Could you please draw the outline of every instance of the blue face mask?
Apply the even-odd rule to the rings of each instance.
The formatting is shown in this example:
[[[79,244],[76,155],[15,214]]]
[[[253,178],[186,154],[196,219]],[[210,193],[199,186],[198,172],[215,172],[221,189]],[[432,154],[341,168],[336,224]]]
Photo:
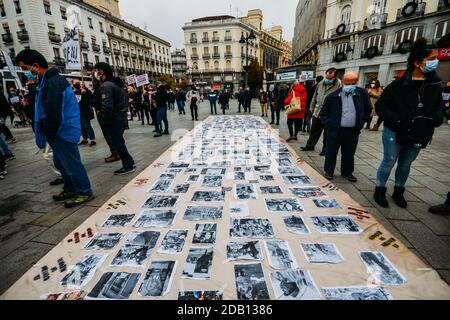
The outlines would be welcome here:
[[[324,82],[325,85],[329,85],[333,84],[334,80],[325,79]]]
[[[32,73],[32,72],[28,70],[29,71],[25,71],[24,74],[27,78],[29,80],[37,80],[37,77],[33,74]]]
[[[425,73],[429,73],[437,70],[439,64],[439,60],[434,60],[430,61],[427,61],[425,66],[421,68],[422,72]]]
[[[344,93],[349,94],[353,94],[356,90],[356,86],[354,85],[346,85],[348,86],[344,86],[343,89]]]

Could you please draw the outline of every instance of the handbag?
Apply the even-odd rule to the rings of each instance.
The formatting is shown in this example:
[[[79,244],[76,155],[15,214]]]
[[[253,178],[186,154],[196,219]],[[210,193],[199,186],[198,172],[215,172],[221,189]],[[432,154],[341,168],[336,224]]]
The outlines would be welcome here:
[[[434,122],[433,118],[424,116],[415,116],[411,121],[407,129],[397,133],[397,142],[401,145],[403,145],[417,149],[425,149],[431,142],[435,131]]]
[[[287,116],[292,116],[290,115],[296,114],[302,111],[301,104],[301,98],[296,96],[295,93],[294,89],[293,92],[293,97],[286,111]]]

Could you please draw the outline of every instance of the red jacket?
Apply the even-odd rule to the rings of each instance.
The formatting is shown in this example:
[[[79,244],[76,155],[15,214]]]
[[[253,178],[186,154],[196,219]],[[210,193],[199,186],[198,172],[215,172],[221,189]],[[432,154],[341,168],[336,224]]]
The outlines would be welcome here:
[[[305,118],[305,114],[307,99],[307,94],[306,90],[304,86],[300,84],[296,84],[293,89],[295,92],[296,97],[300,97],[301,101],[302,110],[299,112],[290,116],[288,116],[288,118],[293,119],[303,119]],[[289,95],[288,98],[286,98],[284,102],[286,106],[290,104],[292,100],[293,96],[293,91],[291,90]]]

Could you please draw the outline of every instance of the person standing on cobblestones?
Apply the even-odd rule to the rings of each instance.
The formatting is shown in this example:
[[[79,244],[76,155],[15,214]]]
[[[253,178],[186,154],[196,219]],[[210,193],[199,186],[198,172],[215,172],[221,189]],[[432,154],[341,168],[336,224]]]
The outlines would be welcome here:
[[[384,148],[384,157],[377,173],[376,188],[374,196],[375,201],[382,207],[387,208],[389,204],[386,198],[386,185],[393,167],[397,164],[394,193],[392,197],[397,205],[402,208],[407,208],[407,202],[404,197],[405,185],[410,173],[411,166],[418,156],[421,149],[426,148],[431,141],[435,128],[441,126],[443,122],[441,79],[436,72],[439,63],[438,56],[438,51],[435,47],[427,46],[427,39],[419,39],[412,46],[408,61],[408,68],[404,76],[388,85],[376,104],[376,113],[384,119],[385,126],[382,139]]]
[[[157,107],[157,119],[156,132],[154,136],[155,138],[160,137],[163,135],[169,135],[169,126],[167,117],[168,101],[168,93],[164,84],[159,84],[156,93],[153,97],[154,102]],[[165,127],[163,132],[163,122]]]
[[[74,81],[73,86],[74,91],[77,96],[78,101],[80,110],[81,125],[82,131],[82,136],[83,140],[78,145],[85,145],[90,143],[90,146],[96,146],[96,141],[94,129],[92,127],[91,122],[94,118],[94,112],[92,108],[91,101],[92,94],[90,90],[86,88],[86,86],[78,81]],[[88,139],[91,141],[89,143]]]
[[[42,150],[48,141],[53,151],[53,159],[55,166],[61,174],[64,181],[63,191],[58,195],[53,196],[54,202],[65,201],[65,208],[71,208],[86,203],[94,198],[87,172],[81,160],[77,143],[81,134],[80,112],[76,96],[67,80],[60,75],[56,67],[49,68],[47,61],[40,53],[34,50],[25,49],[16,56],[16,61],[23,70],[27,70],[40,77],[40,82],[35,109],[35,128],[36,144]]]
[[[186,97],[182,89],[177,88],[176,91],[175,97],[179,112],[179,115],[186,115],[185,108]]]
[[[186,97],[187,101],[191,102],[190,103],[190,107],[191,111],[192,121],[198,121],[198,102],[200,101],[200,97],[199,92],[195,89],[197,88],[193,87],[192,90],[189,91]]]

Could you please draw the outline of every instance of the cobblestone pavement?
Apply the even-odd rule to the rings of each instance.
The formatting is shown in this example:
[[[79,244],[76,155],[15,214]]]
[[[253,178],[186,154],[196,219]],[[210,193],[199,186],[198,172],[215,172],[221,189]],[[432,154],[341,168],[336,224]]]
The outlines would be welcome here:
[[[95,130],[98,136],[97,145],[93,147],[85,146],[80,148],[96,196],[95,200],[78,208],[68,209],[51,201],[51,195],[60,192],[59,187],[50,187],[49,182],[56,178],[41,154],[37,154],[33,134],[30,128],[12,130],[19,142],[11,146],[18,160],[9,163],[7,178],[0,183],[0,295],[66,236],[91,215],[105,202],[162,154],[176,139],[167,136],[157,139],[153,139],[152,127],[136,121],[130,122],[130,130],[126,132],[127,145],[136,162],[138,170],[134,175],[117,177],[112,174],[121,164],[105,164],[103,159],[108,155],[108,150],[97,123],[93,121]],[[341,178],[336,179],[335,184],[350,195],[370,212],[401,241],[433,268],[437,270],[446,281],[450,284],[450,218],[433,216],[427,212],[429,206],[445,202],[445,196],[450,189],[450,126],[444,125],[438,130],[430,148],[422,152],[418,159],[414,164],[407,186],[406,199],[410,202],[407,210],[392,205],[390,209],[379,208],[373,201],[372,196],[377,168],[382,158],[381,132],[364,131],[361,137],[355,161],[358,183],[352,184]],[[185,116],[179,116],[177,111],[169,111],[169,118],[172,133],[176,129],[177,137],[192,129],[194,125],[189,114]],[[318,171],[323,173],[324,157],[319,156],[318,152],[300,153],[301,156]],[[199,106],[200,121],[209,116],[209,105],[205,102]],[[308,136],[303,133],[293,145],[296,150],[305,145]],[[280,134],[286,138],[288,132],[284,115],[280,127]],[[252,114],[260,116],[259,103],[254,100]],[[233,100],[229,114],[235,114],[237,110],[237,102]],[[393,181],[389,180],[389,190],[393,189]]]

